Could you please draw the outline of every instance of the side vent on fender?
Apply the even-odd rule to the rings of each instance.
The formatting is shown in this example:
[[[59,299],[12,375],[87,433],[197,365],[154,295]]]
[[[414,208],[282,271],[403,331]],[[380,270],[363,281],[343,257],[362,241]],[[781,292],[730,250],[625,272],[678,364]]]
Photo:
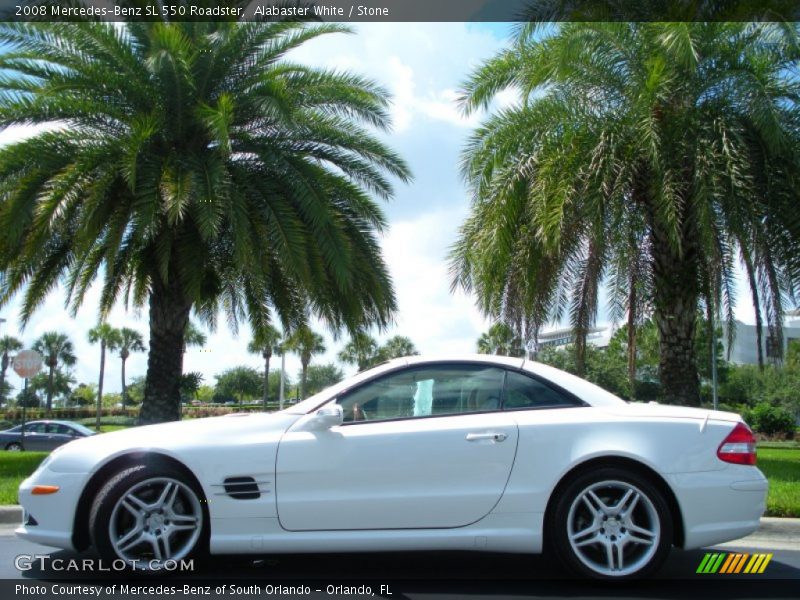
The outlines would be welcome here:
[[[246,476],[244,477],[232,477],[226,478],[223,482],[223,486],[227,495],[235,499],[256,499],[260,497],[261,493],[259,487],[259,483],[252,477]]]

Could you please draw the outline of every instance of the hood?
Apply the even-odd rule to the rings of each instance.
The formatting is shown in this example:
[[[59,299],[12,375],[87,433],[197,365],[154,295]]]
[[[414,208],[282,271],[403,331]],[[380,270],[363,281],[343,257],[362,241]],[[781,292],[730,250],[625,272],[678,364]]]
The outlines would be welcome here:
[[[654,403],[632,402],[613,406],[603,407],[605,413],[623,416],[649,418],[681,418],[699,420],[713,419],[714,420],[736,422],[741,421],[741,417],[736,413],[689,407]]]
[[[183,449],[206,445],[225,444],[226,440],[233,442],[255,436],[260,437],[265,434],[284,431],[300,417],[284,412],[270,413],[247,413],[217,417],[202,418],[137,427],[92,436],[72,441],[55,450],[51,455],[50,469],[63,472],[88,472],[109,457],[132,450],[161,451],[171,455],[179,453]]]

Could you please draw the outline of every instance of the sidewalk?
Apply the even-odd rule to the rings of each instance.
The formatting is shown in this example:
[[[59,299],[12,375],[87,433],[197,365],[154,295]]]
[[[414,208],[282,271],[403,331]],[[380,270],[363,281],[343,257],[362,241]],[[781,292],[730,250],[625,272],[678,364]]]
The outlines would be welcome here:
[[[735,547],[745,546],[758,548],[773,549],[800,550],[800,518],[784,518],[762,517],[760,529],[749,536],[720,545],[724,546]],[[15,525],[21,522],[22,510],[19,505],[12,506],[0,506],[0,525]]]

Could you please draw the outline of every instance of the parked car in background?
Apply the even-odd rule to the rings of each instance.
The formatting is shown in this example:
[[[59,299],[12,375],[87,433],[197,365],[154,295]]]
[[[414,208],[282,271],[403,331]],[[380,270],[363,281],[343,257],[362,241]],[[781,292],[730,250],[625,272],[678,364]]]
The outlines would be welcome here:
[[[21,425],[16,426],[0,432],[0,448],[9,451],[50,451],[72,440],[94,435],[96,432],[78,423],[68,421],[52,420],[38,420],[25,423],[24,438]]]
[[[584,576],[613,579],[652,575],[673,547],[692,549],[736,539],[757,530],[764,508],[768,482],[755,465],[755,439],[738,414],[675,406],[627,403],[591,383],[556,369],[520,358],[469,355],[437,360],[416,356],[392,360],[337,384],[281,412],[241,414],[140,427],[80,440],[52,453],[20,487],[19,499],[25,513],[17,535],[41,544],[80,551],[92,545],[104,559],[125,561],[133,569],[159,571],[164,563],[206,552],[217,554],[431,550],[479,550],[535,554],[551,547],[568,568]]]

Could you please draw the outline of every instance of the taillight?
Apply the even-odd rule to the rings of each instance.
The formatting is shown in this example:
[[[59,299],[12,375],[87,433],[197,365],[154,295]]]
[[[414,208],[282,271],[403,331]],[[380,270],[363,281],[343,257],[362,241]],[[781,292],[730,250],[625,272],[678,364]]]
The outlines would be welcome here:
[[[722,442],[717,451],[717,455],[720,460],[730,463],[748,465],[756,465],[756,440],[751,430],[746,424],[739,422]]]

